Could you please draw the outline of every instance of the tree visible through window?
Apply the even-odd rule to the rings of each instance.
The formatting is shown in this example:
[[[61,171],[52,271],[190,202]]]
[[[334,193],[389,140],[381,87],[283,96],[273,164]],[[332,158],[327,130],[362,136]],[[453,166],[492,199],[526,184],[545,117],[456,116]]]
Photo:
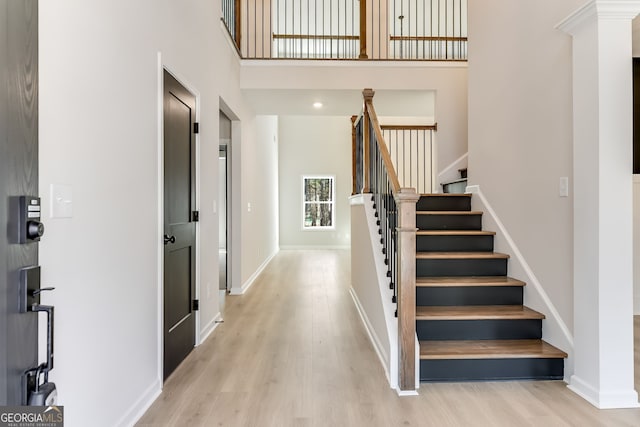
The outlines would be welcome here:
[[[330,176],[303,176],[303,229],[309,229],[334,228],[334,177]]]

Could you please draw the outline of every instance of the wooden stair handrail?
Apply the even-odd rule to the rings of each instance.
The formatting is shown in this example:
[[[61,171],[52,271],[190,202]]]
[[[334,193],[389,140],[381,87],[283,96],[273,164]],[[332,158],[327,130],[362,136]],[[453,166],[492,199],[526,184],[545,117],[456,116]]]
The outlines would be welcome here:
[[[400,192],[400,184],[386,143],[385,142],[376,112],[372,100],[375,93],[373,90],[368,88],[363,91],[365,110],[365,114],[372,125],[373,128],[376,135],[377,144],[391,182],[393,193],[394,195]],[[368,167],[367,162],[364,167]],[[368,176],[368,170],[366,174]]]
[[[376,146],[382,159],[396,207],[397,222],[395,229],[397,241],[397,273],[396,277],[398,333],[398,389],[403,392],[415,392],[416,364],[416,230],[416,204],[420,197],[415,188],[401,188],[397,174],[387,147],[373,103],[374,90],[368,88],[363,91],[364,102],[363,127],[364,187],[362,193],[369,192],[369,157],[370,133],[372,129],[375,134]],[[356,119],[352,119],[355,128]],[[383,209],[382,215],[387,215]]]

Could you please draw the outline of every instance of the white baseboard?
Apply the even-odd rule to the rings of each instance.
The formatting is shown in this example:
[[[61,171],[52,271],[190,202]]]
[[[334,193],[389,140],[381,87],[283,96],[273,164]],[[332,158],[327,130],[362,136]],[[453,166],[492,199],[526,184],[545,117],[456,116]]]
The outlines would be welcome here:
[[[142,394],[140,398],[134,403],[116,423],[116,426],[131,427],[135,425],[137,421],[141,418],[162,392],[162,382],[160,378],[157,378]]]
[[[396,389],[397,394],[401,397],[410,396],[417,396],[420,394],[416,391],[412,390],[405,390],[405,391],[398,389]]]
[[[391,384],[389,369],[389,354],[382,344],[368,318],[364,309],[361,304],[353,287],[350,287],[349,291],[359,314],[362,320],[370,340],[383,366],[387,379]]]
[[[468,152],[461,156],[449,165],[444,168],[438,173],[437,180],[438,180],[437,184],[438,192],[440,192],[441,188],[441,184],[444,182],[449,182],[459,178],[458,170],[468,166]]]
[[[476,198],[480,201],[483,210],[490,218],[498,229],[497,232],[505,241],[508,248],[507,252],[513,257],[513,262],[517,262],[527,277],[520,278],[531,286],[540,298],[545,307],[545,315],[547,315],[547,322],[552,320],[561,334],[569,348],[561,348],[569,354],[569,359],[572,358],[574,343],[572,334],[553,303],[519,249],[515,242],[481,190],[479,185],[471,185],[467,186],[466,193],[474,194]],[[567,360],[565,367],[569,363],[569,370],[572,371],[572,360]],[[573,373],[569,371],[569,375]]]
[[[571,376],[571,383],[568,388],[594,406],[599,409],[613,409],[636,408],[640,407],[638,400],[638,393],[634,390],[615,391],[605,392],[599,391],[583,380],[575,375]]]
[[[200,335],[200,339],[199,343],[202,344],[211,334],[217,327],[220,323],[218,322],[222,320],[222,318],[221,314],[219,311],[210,322],[201,330]]]
[[[240,288],[232,287],[229,292],[232,295],[242,295],[253,285],[255,281],[262,272],[270,262],[277,254],[280,251],[276,250],[273,254],[268,257],[249,278]]]

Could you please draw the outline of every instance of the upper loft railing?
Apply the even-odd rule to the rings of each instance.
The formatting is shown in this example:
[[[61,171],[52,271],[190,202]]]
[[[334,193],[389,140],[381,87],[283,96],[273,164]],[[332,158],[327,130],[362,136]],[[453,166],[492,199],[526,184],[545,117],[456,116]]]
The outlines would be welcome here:
[[[222,0],[223,20],[242,57],[248,59],[363,59],[388,60],[467,61],[467,0]]]

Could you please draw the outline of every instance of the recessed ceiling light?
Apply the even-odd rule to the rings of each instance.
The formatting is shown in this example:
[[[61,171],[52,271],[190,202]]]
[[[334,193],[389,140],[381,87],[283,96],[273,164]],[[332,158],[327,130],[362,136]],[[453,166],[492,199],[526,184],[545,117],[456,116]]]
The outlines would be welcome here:
[[[314,102],[313,107],[318,109],[321,108],[322,108],[323,104],[320,102]]]

